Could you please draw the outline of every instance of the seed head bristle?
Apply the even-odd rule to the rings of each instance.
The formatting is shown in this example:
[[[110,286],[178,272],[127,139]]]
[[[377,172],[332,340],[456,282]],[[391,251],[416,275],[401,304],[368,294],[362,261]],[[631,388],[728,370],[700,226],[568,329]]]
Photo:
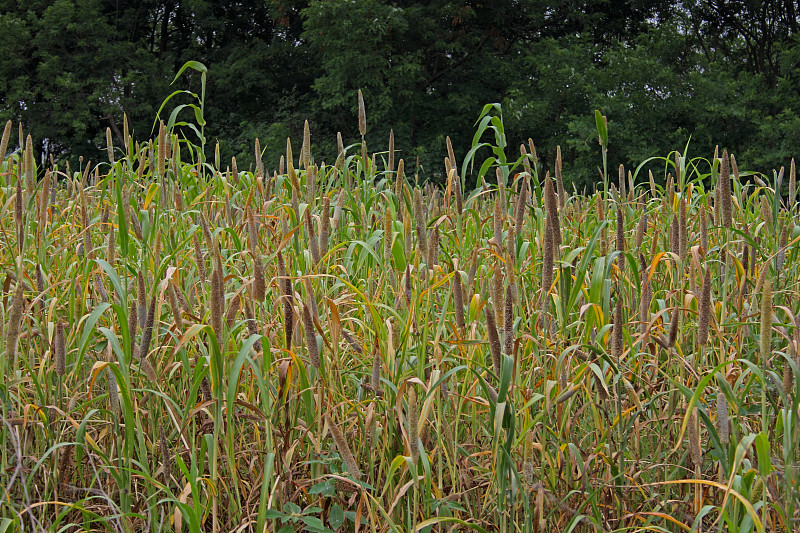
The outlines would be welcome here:
[[[618,361],[622,354],[624,347],[623,324],[623,298],[618,286],[617,293],[617,299],[614,310],[611,349],[612,354]]]
[[[113,165],[115,162],[114,155],[114,151],[112,137],[111,128],[107,126],[106,132],[107,154],[109,162]]]
[[[35,161],[33,149],[33,143],[31,135],[29,134],[26,139],[25,152],[25,183],[27,199],[31,197],[36,187],[36,178]]]
[[[307,346],[310,362],[316,369],[320,369],[321,363],[317,342],[314,324],[312,316],[312,312],[309,304],[303,304],[303,324],[305,332]]]
[[[427,240],[427,230],[425,222],[425,217],[423,209],[421,190],[418,188],[414,188],[414,215],[416,226],[417,239],[418,247],[423,256],[427,256],[428,245]]]
[[[670,248],[672,253],[679,256],[680,254],[680,237],[679,218],[679,214],[673,214],[671,221],[670,232]]]
[[[310,128],[308,120],[305,120],[304,124],[303,145],[301,151],[301,155],[302,167],[306,169],[310,169],[312,162],[311,151]]]
[[[720,442],[724,445],[727,445],[729,441],[729,414],[727,398],[722,392],[718,392],[716,400],[717,418],[717,430]]]
[[[310,253],[315,264],[319,263],[320,259],[317,236],[314,230],[314,225],[310,210],[307,209],[305,218],[308,244]]]
[[[335,423],[327,412],[324,416],[328,427],[337,449],[345,465],[350,476],[357,480],[361,479],[362,475],[357,462],[347,442],[338,425]]]
[[[672,314],[671,319],[669,334],[667,342],[667,348],[671,348],[675,346],[677,339],[680,324],[681,316],[681,308],[680,304],[681,298],[676,297],[676,303]]]
[[[729,228],[733,227],[732,218],[731,191],[730,164],[727,150],[723,150],[719,178],[722,225]]]
[[[518,197],[517,201],[515,217],[515,234],[518,236],[522,235],[523,225],[525,220],[528,197],[528,190],[529,178],[527,175],[523,181]],[[510,241],[510,247],[514,248],[514,243]]]
[[[2,136],[0,139],[0,162],[2,162],[5,158],[8,147],[12,126],[12,121],[8,120],[5,126]]]
[[[505,182],[501,169],[498,167],[496,170],[496,178],[498,190],[498,197],[504,213],[506,209],[507,204]]]
[[[232,298],[226,311],[224,318],[226,325],[229,330],[233,327],[239,310],[241,306],[241,295],[237,295]]]
[[[487,332],[489,340],[490,353],[491,353],[494,372],[495,372],[499,377],[502,357],[501,350],[501,345],[497,329],[493,310],[488,305],[484,307],[487,324]]]
[[[545,177],[544,200],[547,216],[547,222],[552,233],[552,248],[557,251],[561,245],[561,239],[560,224],[558,210],[558,203],[552,181],[548,172]]]
[[[212,328],[218,338],[222,337],[223,314],[225,293],[223,275],[220,269],[215,266],[211,273],[210,296],[209,308],[210,310],[210,320]]]
[[[142,335],[139,353],[140,359],[145,360],[149,354],[149,350],[152,338],[153,330],[155,319],[155,313],[157,296],[157,292],[155,290],[151,298],[149,307],[147,311],[147,319],[142,331]]]
[[[358,93],[358,120],[359,132],[363,139],[366,133],[366,114],[364,101],[362,92],[359,88]]]
[[[697,408],[694,407],[691,414],[687,428],[687,437],[689,441],[690,455],[693,464],[698,467],[702,466],[703,459],[698,424],[698,419]]]
[[[460,271],[456,269],[452,281],[452,289],[454,297],[455,315],[457,327],[462,331],[465,329],[465,321],[463,299],[463,294],[461,276]]]
[[[513,354],[514,339],[513,334],[514,319],[513,314],[513,295],[512,284],[510,281],[508,286],[506,289],[504,315],[504,352],[507,356]]]
[[[327,255],[329,247],[330,223],[330,199],[327,194],[323,196],[321,219],[320,217],[319,251],[322,258]]]
[[[383,241],[384,247],[384,262],[387,267],[389,266],[392,254],[393,230],[392,214],[390,209],[387,208],[384,213]]]
[[[407,393],[409,436],[409,444],[412,463],[417,464],[420,455],[419,444],[419,425],[417,397],[416,392],[413,386],[410,386]]]

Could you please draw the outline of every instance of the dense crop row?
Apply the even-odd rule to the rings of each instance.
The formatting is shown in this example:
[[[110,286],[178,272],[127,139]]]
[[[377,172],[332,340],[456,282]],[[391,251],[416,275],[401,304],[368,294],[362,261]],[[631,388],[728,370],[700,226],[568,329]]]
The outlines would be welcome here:
[[[125,147],[108,147],[108,161],[74,170],[37,166],[28,136],[25,150],[4,157],[0,178],[3,341],[0,358],[2,422],[0,525],[17,530],[248,530],[445,531],[451,528],[514,531],[683,531],[690,527],[788,531],[797,529],[799,440],[797,367],[799,326],[795,170],[772,177],[739,173],[733,156],[691,159],[677,152],[661,160],[664,176],[634,176],[623,169],[591,196],[573,194],[564,186],[558,159],[552,176],[543,172],[532,141],[520,147],[520,159],[510,160],[497,107],[486,106],[474,149],[461,159],[448,144],[445,189],[419,185],[395,149],[371,155],[366,144],[343,147],[333,165],[315,160],[307,125],[298,157],[287,140],[286,155],[271,173],[260,163],[252,170],[194,160],[198,151],[163,127],[156,140],[139,145],[125,131]],[[465,191],[465,174],[478,175],[476,156],[492,151],[474,191]],[[494,132],[489,147],[477,144],[485,132]],[[8,123],[0,151],[5,156],[11,127]],[[599,120],[603,156],[608,136]],[[367,136],[362,106],[361,135]]]

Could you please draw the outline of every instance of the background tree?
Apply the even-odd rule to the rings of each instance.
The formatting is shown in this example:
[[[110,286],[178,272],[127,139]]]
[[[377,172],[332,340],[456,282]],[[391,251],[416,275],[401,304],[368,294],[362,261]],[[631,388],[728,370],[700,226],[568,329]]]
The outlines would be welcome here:
[[[190,58],[209,67],[206,108],[208,147],[219,141],[224,161],[235,155],[242,169],[253,162],[253,140],[259,137],[267,166],[275,165],[289,135],[299,139],[304,119],[311,121],[315,158],[333,160],[335,133],[341,130],[347,142],[360,141],[356,118],[356,90],[363,90],[368,107],[368,142],[372,150],[386,147],[390,127],[395,131],[397,147],[412,173],[418,157],[420,178],[441,179],[445,135],[453,139],[459,159],[468,151],[478,112],[487,101],[503,103],[510,155],[515,155],[520,142],[532,137],[547,168],[553,165],[556,144],[563,147],[566,180],[579,188],[596,183],[598,156],[593,110],[599,109],[610,118],[610,162],[630,166],[648,157],[683,148],[691,137],[690,154],[709,154],[717,143],[736,153],[741,166],[764,171],[789,161],[800,141],[799,2],[698,0],[675,1],[517,0],[477,3],[467,0],[441,1],[336,0],[241,2],[230,0],[81,0],[0,0],[0,119],[20,121],[39,143],[36,153],[61,159],[103,158],[105,127],[111,127],[119,139],[123,111],[129,114],[137,139],[149,138],[158,106],[175,87],[168,86],[178,68]],[[181,88],[199,89],[199,78],[181,78]]]

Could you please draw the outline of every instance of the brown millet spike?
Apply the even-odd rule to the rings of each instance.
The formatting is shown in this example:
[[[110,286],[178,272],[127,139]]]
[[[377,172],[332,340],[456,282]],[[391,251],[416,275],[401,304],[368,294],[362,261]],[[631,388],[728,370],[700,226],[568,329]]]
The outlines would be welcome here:
[[[487,331],[489,339],[490,353],[491,353],[494,372],[499,376],[500,372],[502,358],[501,351],[501,345],[495,321],[493,310],[488,305],[484,307],[485,314],[487,321]]]
[[[4,160],[6,155],[12,127],[12,121],[8,120],[5,126],[2,137],[0,141],[0,163]]]
[[[504,353],[507,355],[513,355],[513,348],[514,344],[513,331],[514,320],[513,313],[513,297],[511,283],[509,285],[506,289],[504,317]]]
[[[727,150],[724,150],[722,156],[719,179],[720,187],[720,197],[722,221],[722,225],[729,228],[733,226],[732,219],[731,192],[730,167],[729,158]]]
[[[143,329],[139,354],[139,359],[146,360],[149,350],[152,337],[155,318],[155,313],[157,294],[155,291],[151,298],[149,307],[147,313],[147,317],[145,325]]]
[[[457,327],[463,331],[465,328],[465,322],[461,276],[460,272],[456,270],[453,277],[452,284],[452,289],[454,297],[455,315]]]
[[[338,425],[335,423],[327,412],[324,416],[330,432],[336,446],[350,476],[357,480],[361,479],[362,475],[357,462],[347,442]]]

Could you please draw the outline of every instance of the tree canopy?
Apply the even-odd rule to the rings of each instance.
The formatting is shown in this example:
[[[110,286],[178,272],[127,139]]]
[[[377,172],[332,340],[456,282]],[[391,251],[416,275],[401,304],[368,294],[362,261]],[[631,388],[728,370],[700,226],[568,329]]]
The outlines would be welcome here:
[[[446,135],[462,156],[470,146],[475,119],[486,102],[501,102],[510,148],[532,137],[546,168],[553,165],[556,145],[562,145],[565,178],[580,188],[597,180],[598,153],[594,109],[609,117],[609,162],[629,164],[684,147],[691,137],[690,153],[708,153],[717,144],[735,153],[742,166],[764,171],[788,161],[800,143],[800,42],[798,38],[800,2],[697,0],[682,1],[526,0],[430,0],[426,1],[334,0],[241,2],[234,0],[0,0],[0,119],[20,121],[39,143],[37,154],[58,159],[101,158],[108,126],[119,139],[123,112],[128,114],[136,139],[150,138],[159,104],[177,87],[199,92],[199,76],[189,76],[169,86],[177,70],[189,59],[207,65],[206,133],[211,151],[217,141],[224,161],[235,155],[241,168],[253,162],[253,140],[259,137],[267,165],[276,164],[287,136],[300,137],[304,120],[309,119],[316,157],[333,161],[337,130],[347,143],[361,141],[357,125],[357,90],[362,89],[368,110],[367,142],[372,150],[386,145],[392,127],[399,155],[423,178],[437,179],[443,173]]]

